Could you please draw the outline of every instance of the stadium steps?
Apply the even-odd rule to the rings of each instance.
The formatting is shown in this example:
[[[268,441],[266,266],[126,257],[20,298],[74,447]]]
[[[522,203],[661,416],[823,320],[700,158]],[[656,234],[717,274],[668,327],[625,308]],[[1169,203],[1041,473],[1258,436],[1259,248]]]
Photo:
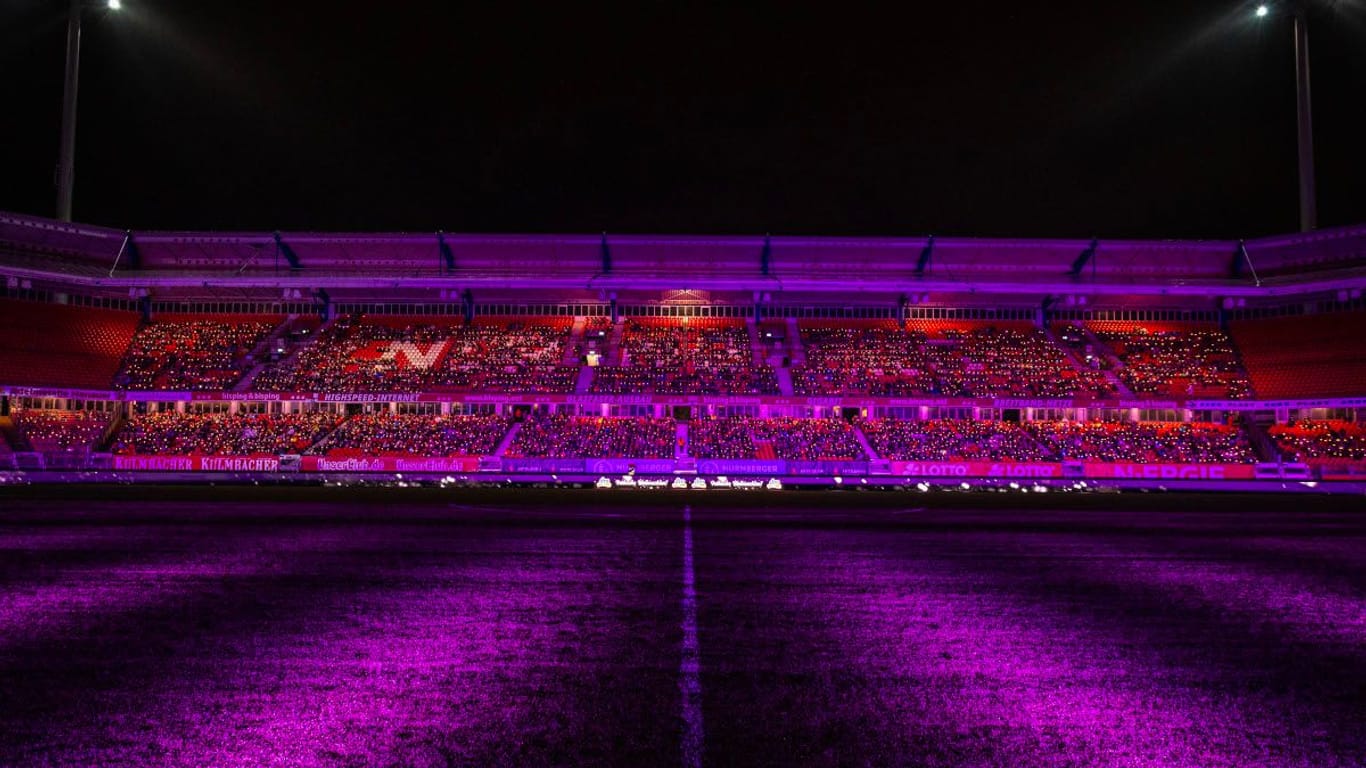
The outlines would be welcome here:
[[[686,423],[678,423],[676,426],[675,460],[681,460],[689,457],[688,426]]]
[[[309,339],[291,345],[287,353],[277,361],[259,364],[249,371],[234,387],[232,391],[241,392],[251,391],[255,379],[264,371],[271,368],[277,368],[281,370],[293,370],[298,357],[301,352],[320,342],[336,324],[340,318],[336,315],[320,325]]]
[[[595,369],[587,365],[580,366],[574,390],[576,394],[584,394],[589,393],[593,379]]]
[[[98,452],[108,452],[112,446],[127,420],[122,413],[115,413],[110,420],[101,436],[94,444],[94,449]]]
[[[1262,426],[1249,419],[1244,421],[1242,428],[1251,446],[1259,461],[1269,463],[1279,463],[1285,460],[1285,457],[1275,441]]]
[[[297,313],[288,316],[280,323],[248,353],[247,358],[254,360],[260,360],[268,356],[274,344],[290,329],[297,318]]]
[[[581,361],[576,353],[577,349],[584,348],[585,334],[588,319],[584,316],[575,316],[572,324],[568,341],[565,347],[561,362],[562,366],[579,365]]]
[[[1035,435],[1026,429],[1022,429],[1024,436],[1031,444],[1035,446],[1041,451],[1041,455],[1045,457],[1044,461],[1060,461],[1062,460],[1054,449]]]
[[[1078,352],[1062,341],[1051,327],[1044,326],[1041,329],[1050,341],[1064,356],[1078,372],[1084,373],[1092,370],[1080,356]],[[1115,373],[1112,368],[1098,370],[1122,397],[1134,397],[1133,393],[1123,381]],[[1097,354],[1107,360],[1111,366],[1119,364],[1118,359],[1095,338],[1094,334],[1087,330],[1087,342]]]
[[[606,350],[603,356],[603,362],[608,365],[618,366],[621,365],[622,352],[622,341],[625,330],[625,321],[620,319],[613,325],[609,336]]]
[[[1122,397],[1136,397],[1135,394],[1118,374],[1118,371],[1126,367],[1123,362],[1084,322],[1078,325],[1086,337],[1087,342],[1091,345],[1097,355],[1104,357],[1108,365],[1102,372],[1110,383],[1116,387]]]
[[[787,337],[785,341],[792,366],[805,364],[805,351],[802,342],[798,323],[796,318],[788,317],[786,321],[787,327]]]
[[[856,438],[870,461],[878,461],[880,458],[862,430],[855,424],[851,424],[851,428]]]
[[[315,455],[326,455],[328,452],[327,445],[330,441],[351,418],[348,416],[343,416],[336,421],[331,427],[326,430],[310,445],[299,452]]]
[[[13,453],[30,451],[31,447],[28,444],[26,439],[22,437],[11,417],[0,418],[0,441],[5,442]]]
[[[268,363],[257,363],[243,375],[230,391],[235,392],[246,392],[250,390],[254,381],[269,365]]]
[[[751,318],[745,319],[745,324],[750,343],[752,356],[752,362],[755,367],[761,367],[768,363],[765,358],[764,348],[759,333],[757,323]]]
[[[522,425],[522,422],[514,422],[510,427],[508,431],[500,441],[493,452],[492,456],[501,459],[511,446]]]
[[[786,367],[775,367],[774,372],[780,394],[787,396],[794,396],[794,387],[791,375],[791,369]]]

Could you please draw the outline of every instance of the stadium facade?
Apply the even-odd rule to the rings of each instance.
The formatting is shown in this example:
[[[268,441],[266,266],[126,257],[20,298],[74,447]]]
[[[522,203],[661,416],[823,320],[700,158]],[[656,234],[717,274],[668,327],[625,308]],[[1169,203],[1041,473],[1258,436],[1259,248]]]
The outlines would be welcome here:
[[[0,468],[542,476],[917,478],[925,477],[1366,479],[1366,299],[1366,225],[1242,241],[1151,241],[727,236],[242,233],[128,231],[0,213],[0,431]]]

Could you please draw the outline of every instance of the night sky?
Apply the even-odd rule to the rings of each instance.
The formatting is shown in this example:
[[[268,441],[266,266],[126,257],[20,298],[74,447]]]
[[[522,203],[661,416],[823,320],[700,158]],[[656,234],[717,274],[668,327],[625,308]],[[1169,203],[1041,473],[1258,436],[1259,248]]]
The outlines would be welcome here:
[[[627,5],[218,0],[125,0],[123,13],[91,10],[86,17],[75,190],[75,219],[120,227],[178,229],[724,233],[1152,237],[1248,237],[1297,229],[1293,57],[1289,19],[1257,22],[1240,2],[1097,2],[890,4],[849,3],[677,5],[643,1]],[[0,209],[52,215],[63,66],[65,3],[54,0],[0,0],[0,60],[6,109],[0,121]],[[1366,0],[1319,3],[1310,21],[1322,227],[1366,220]]]

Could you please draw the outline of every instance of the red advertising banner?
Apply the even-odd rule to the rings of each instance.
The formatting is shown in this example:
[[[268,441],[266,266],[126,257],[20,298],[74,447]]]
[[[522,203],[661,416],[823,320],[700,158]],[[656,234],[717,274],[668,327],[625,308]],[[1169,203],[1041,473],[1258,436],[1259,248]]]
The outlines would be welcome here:
[[[1224,464],[1152,464],[1130,463],[1085,463],[1083,467],[1084,477],[1103,479],[1255,479],[1255,469],[1254,465]]]
[[[280,468],[279,456],[175,456],[152,455],[121,455],[113,457],[113,467],[117,470],[158,471],[214,471],[237,472],[277,472]]]
[[[891,461],[889,474],[922,477],[983,477],[1006,478],[1046,478],[1062,476],[1062,465],[1055,463],[1028,463],[979,461],[941,462]]]
[[[301,460],[301,472],[352,472],[469,473],[479,471],[479,459],[474,457],[349,457],[304,456]]]

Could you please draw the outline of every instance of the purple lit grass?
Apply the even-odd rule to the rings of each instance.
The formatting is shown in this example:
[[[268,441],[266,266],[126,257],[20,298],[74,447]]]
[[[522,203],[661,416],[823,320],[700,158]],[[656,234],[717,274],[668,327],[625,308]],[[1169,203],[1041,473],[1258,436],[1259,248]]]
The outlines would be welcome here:
[[[553,513],[493,504],[412,511],[401,506],[290,508],[250,504],[176,504],[127,525],[113,522],[148,505],[86,504],[82,519],[36,504],[0,520],[0,765],[205,766],[679,765],[688,757],[680,670],[698,668],[695,747],[705,765],[1126,766],[1352,766],[1366,764],[1366,735],[1359,726],[1366,678],[1366,521],[1344,515],[1329,526],[1292,513],[1240,516],[1021,511],[722,510],[692,498],[698,658],[685,654],[685,539],[680,507],[605,507],[569,497]]]
[[[1314,576],[1229,561],[1222,544],[1181,542],[1186,551],[1174,560],[1145,538],[1116,535],[766,531],[706,532],[699,536],[698,580],[704,587],[701,635],[727,637],[724,649],[704,643],[704,688],[715,693],[706,700],[711,751],[762,754],[748,765],[843,765],[848,755],[872,755],[871,763],[934,766],[1349,766],[1366,764],[1366,733],[1360,727],[1366,645],[1364,592],[1316,582]],[[1359,579],[1365,554],[1359,549],[1354,564]]]
[[[13,765],[191,766],[506,765],[573,763],[583,755],[618,764],[652,764],[677,755],[676,717],[677,623],[673,615],[674,532],[618,530],[577,531],[318,524],[227,532],[218,526],[176,527],[157,539],[65,539],[71,546],[113,547],[99,563],[69,565],[32,583],[15,573],[0,603],[0,680],[8,694],[0,709],[0,764]],[[14,540],[30,544],[40,535],[23,531]]]

